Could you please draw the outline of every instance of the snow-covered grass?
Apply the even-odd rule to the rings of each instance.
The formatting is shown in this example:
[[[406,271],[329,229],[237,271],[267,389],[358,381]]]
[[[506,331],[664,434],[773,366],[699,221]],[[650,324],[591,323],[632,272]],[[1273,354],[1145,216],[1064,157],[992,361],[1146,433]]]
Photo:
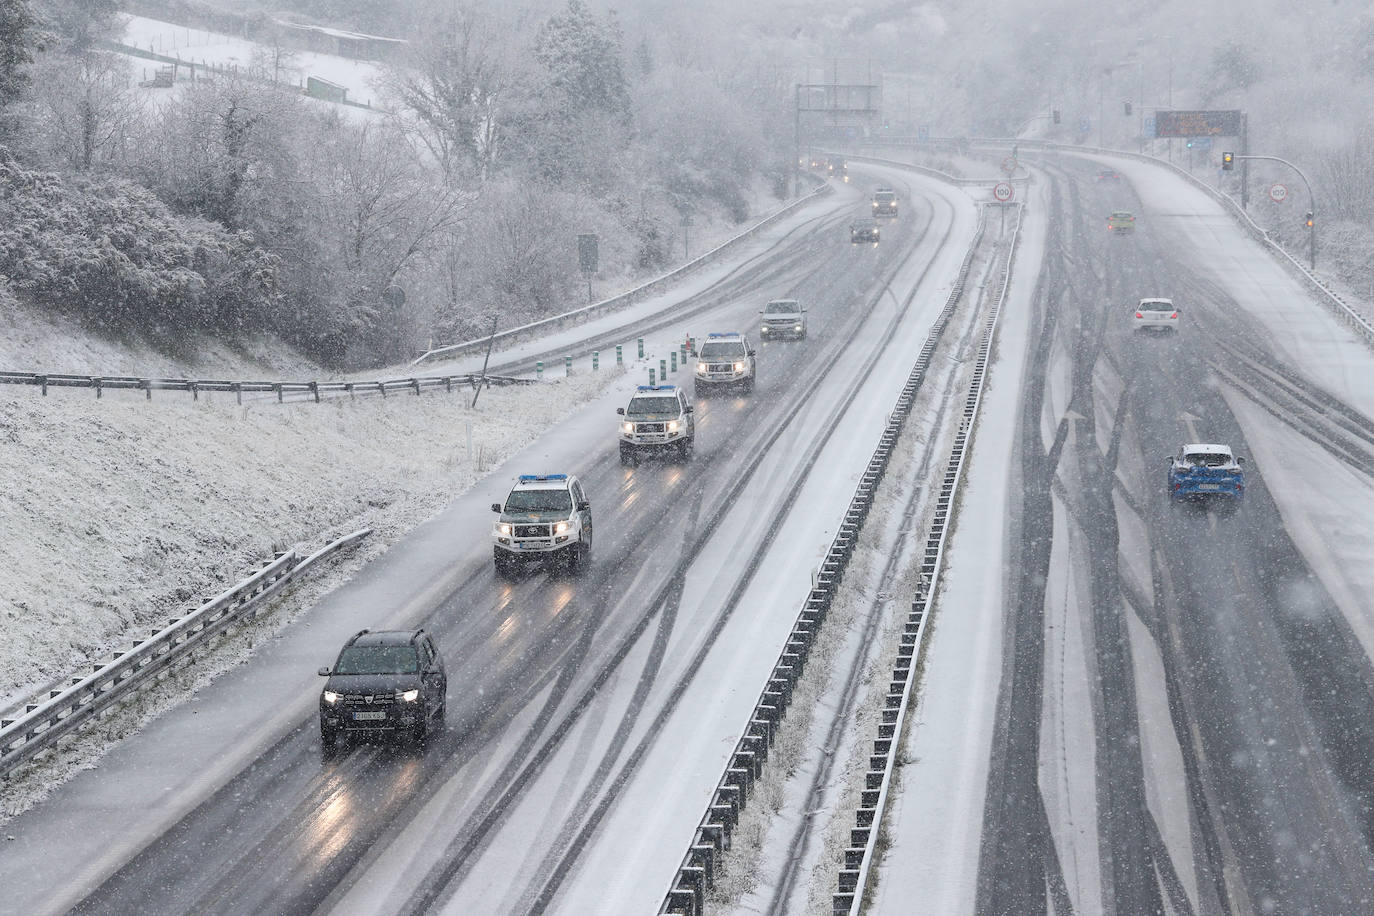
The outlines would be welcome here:
[[[139,392],[108,392],[98,401],[90,389],[53,389],[46,398],[30,386],[0,389],[0,556],[0,706],[110,653],[130,631],[141,630],[244,577],[275,549],[303,541],[312,543],[368,525],[376,530],[357,557],[374,556],[576,405],[589,399],[619,373],[607,368],[533,386],[486,390],[473,409],[471,391],[283,404],[265,398],[238,406],[232,396],[158,392],[151,403]],[[6,369],[203,377],[316,377],[319,371],[282,348],[264,343],[251,355],[214,345],[191,357],[174,358],[142,346],[104,341],[71,324],[24,309],[8,309],[0,324],[0,362]]]

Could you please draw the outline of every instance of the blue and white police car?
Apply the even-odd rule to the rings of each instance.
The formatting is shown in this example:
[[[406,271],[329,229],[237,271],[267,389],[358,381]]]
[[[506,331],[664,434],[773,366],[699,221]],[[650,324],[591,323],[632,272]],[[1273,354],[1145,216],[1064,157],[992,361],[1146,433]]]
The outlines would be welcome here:
[[[691,456],[694,446],[694,423],[693,408],[683,390],[677,385],[659,385],[655,386],[637,386],[626,407],[616,408],[620,416],[619,451],[622,465],[631,465],[644,455],[663,454],[671,450],[681,459],[686,460]]]
[[[744,335],[736,331],[710,333],[700,347],[694,382],[694,392],[698,394],[713,390],[733,387],[748,392],[754,389],[756,362],[756,352]]]
[[[588,563],[592,546],[593,528],[590,503],[578,479],[568,474],[519,475],[504,503],[492,503],[492,510],[500,515],[492,530],[495,568],[499,575],[509,574],[519,563],[532,560],[565,562],[570,571],[582,572]]]

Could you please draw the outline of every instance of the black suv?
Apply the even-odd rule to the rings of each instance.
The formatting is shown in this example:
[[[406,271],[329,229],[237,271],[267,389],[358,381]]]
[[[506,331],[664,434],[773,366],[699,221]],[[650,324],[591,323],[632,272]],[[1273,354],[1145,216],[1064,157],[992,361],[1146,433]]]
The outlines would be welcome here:
[[[432,727],[441,727],[445,717],[447,680],[442,660],[425,630],[373,631],[364,628],[346,642],[333,667],[320,668],[319,675],[329,678],[320,697],[320,731],[326,753],[333,750],[337,737],[351,733],[403,735],[416,743],[423,742]]]

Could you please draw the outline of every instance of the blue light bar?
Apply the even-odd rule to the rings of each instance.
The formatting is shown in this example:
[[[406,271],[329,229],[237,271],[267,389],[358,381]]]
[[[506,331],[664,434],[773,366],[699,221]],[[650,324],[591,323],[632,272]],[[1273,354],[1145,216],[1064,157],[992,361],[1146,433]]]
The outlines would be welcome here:
[[[569,475],[566,474],[533,475],[523,474],[517,478],[521,481],[537,481],[560,480],[566,480]]]
[[[708,333],[708,338],[739,337],[741,332],[735,331],[729,332],[712,332]]]
[[[668,391],[675,390],[677,386],[673,385],[661,385],[653,386],[641,385],[636,387],[636,391]]]

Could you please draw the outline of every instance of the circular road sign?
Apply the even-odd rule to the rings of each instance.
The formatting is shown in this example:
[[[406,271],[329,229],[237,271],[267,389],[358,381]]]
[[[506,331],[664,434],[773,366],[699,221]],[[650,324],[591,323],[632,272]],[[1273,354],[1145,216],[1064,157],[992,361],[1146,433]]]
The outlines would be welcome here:
[[[994,186],[993,193],[993,197],[999,202],[1005,203],[1011,200],[1013,196],[1013,188],[1008,182],[999,182]]]
[[[1002,162],[1002,169],[1006,174],[1011,175],[1017,167],[1018,163],[1016,157],[1012,156],[1007,156]]]
[[[1288,191],[1285,185],[1276,182],[1269,190],[1269,195],[1272,201],[1276,203],[1280,203],[1287,199]]]

